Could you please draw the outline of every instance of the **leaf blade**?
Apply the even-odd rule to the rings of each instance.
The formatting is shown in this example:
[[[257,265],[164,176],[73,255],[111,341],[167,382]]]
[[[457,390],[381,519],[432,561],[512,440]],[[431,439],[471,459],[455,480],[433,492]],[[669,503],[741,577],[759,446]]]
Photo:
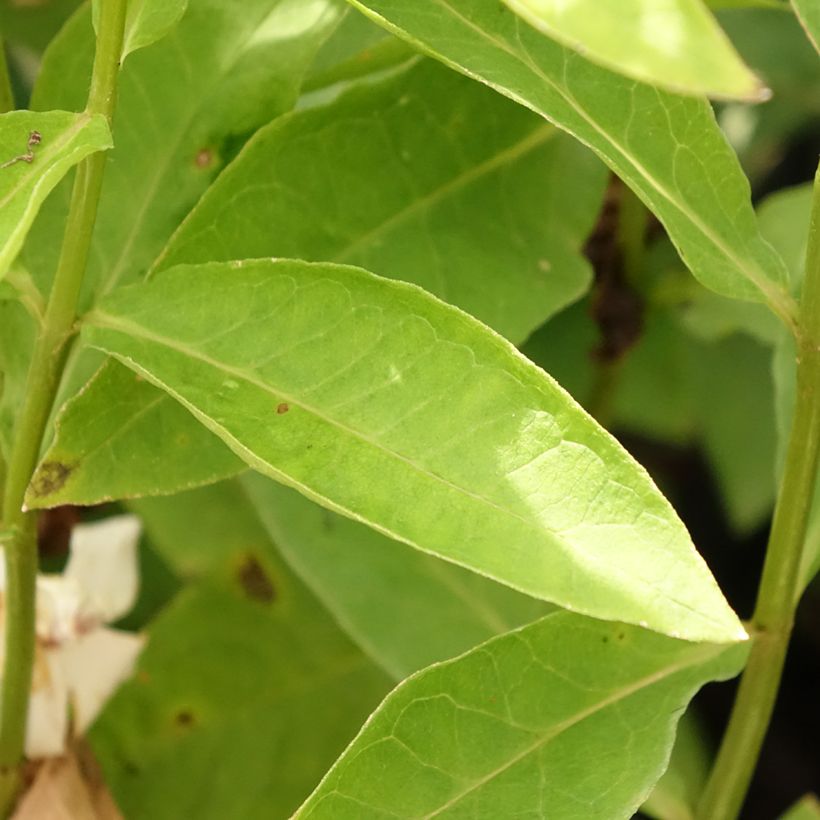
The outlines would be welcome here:
[[[114,295],[88,318],[84,340],[116,357],[170,393],[253,467],[291,486],[329,508],[369,524],[392,537],[476,570],[520,590],[599,617],[638,621],[694,639],[741,640],[746,636],[693,548],[685,529],[643,470],[554,383],[501,338],[475,320],[411,285],[381,279],[359,269],[282,260],[181,267]],[[426,502],[408,518],[395,500],[406,492]],[[192,313],[183,306],[195,291],[205,295]],[[511,545],[509,555],[496,549],[498,543]],[[396,408],[410,409],[396,420]],[[227,321],[227,332],[213,331]]]
[[[807,35],[819,53],[820,51],[820,8],[809,0],[792,0],[792,5]]]

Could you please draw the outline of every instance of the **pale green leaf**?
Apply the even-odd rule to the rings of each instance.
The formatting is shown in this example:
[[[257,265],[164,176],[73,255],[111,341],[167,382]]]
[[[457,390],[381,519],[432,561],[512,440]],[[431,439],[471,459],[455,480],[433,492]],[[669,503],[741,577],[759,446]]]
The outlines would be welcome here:
[[[646,474],[610,436],[597,426],[556,384],[486,326],[413,286],[380,278],[355,268],[281,260],[180,267],[110,297],[86,319],[85,342],[112,354],[173,395],[255,469],[292,486],[321,503],[417,547],[473,569],[529,594],[599,617],[625,620],[696,640],[732,641],[746,637],[674,512]],[[397,498],[412,498],[413,504],[396,504]]]
[[[185,12],[189,0],[128,0],[127,14],[122,52],[122,60],[132,52],[150,45],[166,36],[171,29],[177,24]],[[95,29],[98,23],[100,0],[94,0],[92,5]]]
[[[0,300],[0,455],[9,456],[15,421],[24,397],[25,384],[29,366],[29,352],[34,344],[37,327],[21,302],[14,300]]]
[[[164,494],[214,482],[238,473],[245,468],[245,464],[203,426],[192,422],[190,414],[149,383],[117,363],[109,360],[80,392],[65,405],[56,421],[55,437],[32,484],[31,492],[52,507],[65,503],[88,505],[140,495]]]
[[[91,154],[111,147],[111,136],[104,117],[58,111],[39,112],[13,111],[0,115],[0,279],[5,275],[19,252],[39,210],[49,194],[72,167]]]
[[[767,302],[789,323],[795,306],[784,288],[786,276],[783,263],[760,236],[749,199],[749,187],[736,158],[715,123],[713,112],[705,100],[676,96],[603,69],[532,29],[495,0],[351,0],[374,20],[442,60],[538,112],[593,148],[640,196],[664,224],[690,270],[708,287],[729,296]]]
[[[615,820],[632,817],[666,767],[677,721],[692,695],[707,681],[736,674],[743,650],[679,642],[635,628],[589,620],[572,613],[558,612],[522,629],[490,641],[458,659],[429,668],[405,681],[387,698],[294,818],[298,820],[383,820],[387,818],[548,817],[552,820]]]
[[[354,91],[328,106],[299,113],[262,129],[201,200],[172,240],[155,269],[181,263],[276,257],[357,264],[382,275],[415,283],[472,314],[518,343],[556,311],[583,295],[591,280],[591,269],[579,253],[599,208],[606,176],[604,167],[589,152],[533,114],[437,64],[428,61],[376,86]]]
[[[255,473],[241,479],[257,512],[283,556],[355,642],[398,681],[435,662],[453,657],[492,637],[539,618],[547,611],[544,603],[512,591],[481,576],[391,540],[376,531],[317,506],[295,492]]]
[[[808,36],[819,52],[820,50],[820,5],[814,0],[792,0],[792,4]]]
[[[334,0],[191,0],[186,13],[177,26],[161,41],[125,63],[121,72],[115,126],[117,145],[111,153],[80,307],[87,309],[96,293],[141,277],[184,217],[251,131],[294,106],[305,73],[344,9]],[[33,96],[33,107],[83,108],[87,92],[94,44],[89,8],[73,17],[48,51]],[[55,266],[67,207],[68,190],[50,200],[34,227],[25,251],[26,264],[43,292],[47,292]]]
[[[545,34],[578,51],[587,58],[636,79],[683,93],[756,100],[766,97],[760,82],[742,61],[719,26],[700,0],[624,0],[614,5],[595,0],[503,0],[508,6]]]
[[[90,739],[124,815],[135,820],[176,820],[186,817],[208,820],[287,817],[310,792],[390,686],[389,680],[356,649],[281,561],[239,489],[230,483],[158,500],[137,507],[154,548],[175,568],[200,580],[180,594],[149,628],[148,642],[135,677],[119,691],[93,729]]]
[[[655,786],[649,798],[641,808],[641,813],[658,820],[695,820],[697,805],[707,781],[711,753],[691,709],[683,715],[678,725],[675,742],[667,770]]]
[[[779,820],[820,820],[820,801],[813,795],[808,795],[794,806],[785,814]]]

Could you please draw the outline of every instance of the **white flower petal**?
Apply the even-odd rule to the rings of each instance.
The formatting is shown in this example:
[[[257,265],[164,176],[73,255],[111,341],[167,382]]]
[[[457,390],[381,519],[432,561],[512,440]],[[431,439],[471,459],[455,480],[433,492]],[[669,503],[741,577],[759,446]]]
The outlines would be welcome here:
[[[76,734],[83,734],[93,722],[110,696],[130,675],[145,643],[144,636],[104,628],[100,628],[61,648],[61,660],[74,711],[74,730]]]
[[[26,756],[31,759],[56,756],[64,752],[68,725],[68,685],[64,674],[61,655],[63,650],[57,649],[37,653],[32,690],[27,721],[25,748]]]
[[[39,575],[37,579],[36,620],[36,631],[39,640],[53,644],[60,644],[77,637],[81,618],[81,608],[83,603],[81,591],[76,582],[59,575]]]
[[[140,518],[132,515],[121,515],[90,524],[78,525],[72,532],[70,557],[63,576],[76,582],[84,598],[83,613],[85,617],[102,622],[111,622],[125,614],[133,607],[137,595],[138,583],[137,546],[141,530]]]

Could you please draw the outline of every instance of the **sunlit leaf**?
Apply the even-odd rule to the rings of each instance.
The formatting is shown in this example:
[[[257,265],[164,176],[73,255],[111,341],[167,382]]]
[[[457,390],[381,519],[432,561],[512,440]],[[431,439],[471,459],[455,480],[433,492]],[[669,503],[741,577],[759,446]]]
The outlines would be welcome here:
[[[607,71],[535,31],[494,0],[350,0],[376,21],[452,66],[537,111],[593,148],[639,195],[664,224],[690,270],[707,286],[728,296],[768,302],[781,317],[790,322],[794,306],[784,287],[786,275],[782,261],[760,237],[749,199],[748,182],[714,120],[713,112],[704,100],[675,96]]]
[[[178,22],[185,12],[189,0],[129,0],[128,5],[122,53],[123,59],[132,52],[150,45],[164,37]],[[93,9],[94,23],[96,28],[99,15],[100,0],[93,0]]]
[[[294,818],[298,820],[369,820],[378,818],[537,817],[607,820],[631,817],[665,769],[678,718],[695,691],[708,680],[734,675],[742,658],[742,651],[683,643],[629,627],[590,620],[561,611],[520,630],[493,640],[459,658],[422,671],[392,692]]]
[[[116,357],[177,398],[252,467],[296,488],[326,506],[363,521],[393,537],[479,571],[524,592],[600,617],[645,623],[652,628],[699,640],[733,641],[746,636],[695,550],[684,527],[642,469],[547,376],[487,327],[411,285],[393,282],[354,268],[283,260],[182,266],[110,297],[86,319],[84,340]],[[396,505],[398,497],[413,498],[413,505]]]
[[[13,111],[0,115],[0,279],[5,275],[18,254],[39,210],[49,194],[72,167],[91,154],[111,147],[111,137],[104,117],[58,111],[39,112]]]
[[[760,99],[762,92],[761,84],[736,53],[726,36],[700,0],[622,0],[617,5],[591,0],[503,0],[507,5],[545,34],[577,50],[587,58],[639,80],[680,92],[746,99]]]

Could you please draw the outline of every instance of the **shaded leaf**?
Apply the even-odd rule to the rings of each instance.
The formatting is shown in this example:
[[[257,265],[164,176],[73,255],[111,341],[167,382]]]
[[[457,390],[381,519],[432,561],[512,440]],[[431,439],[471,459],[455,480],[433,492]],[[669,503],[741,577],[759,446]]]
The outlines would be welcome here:
[[[630,627],[594,621],[561,611],[522,629],[491,641],[458,659],[434,666],[408,679],[387,698],[294,818],[300,820],[441,817],[538,817],[612,820],[631,817],[665,769],[678,717],[694,693],[707,681],[736,674],[744,652],[679,642]]]
[[[597,616],[637,622],[693,639],[736,640],[746,636],[694,548],[682,524],[643,470],[547,376],[482,324],[411,285],[382,279],[357,268],[265,260],[181,267],[111,296],[86,319],[85,342],[112,354],[178,399],[250,465],[337,511],[362,521],[397,539],[469,567],[529,594]],[[396,505],[399,497],[414,499],[413,505]]]
[[[328,609],[351,638],[398,681],[435,662],[451,658],[496,635],[536,619],[547,611],[544,603],[515,592],[488,579],[391,540],[376,531],[317,506],[291,490],[258,475],[249,474],[241,479],[259,515],[285,559]]]
[[[700,0],[625,0],[616,5],[603,4],[594,0],[575,0],[569,3],[558,0],[503,0],[507,5],[545,34],[578,51],[588,59],[639,80],[684,93],[757,100],[763,98],[763,88],[732,47],[728,39]]]
[[[21,302],[0,300],[0,451],[7,456],[10,452],[14,425],[22,404],[29,365],[29,352],[33,346],[36,335],[36,326],[30,315],[29,316]]]
[[[663,223],[690,269],[705,285],[725,295],[768,302],[780,316],[790,323],[794,305],[784,289],[785,275],[782,261],[760,237],[750,203],[748,183],[717,125],[710,107],[704,100],[676,96],[630,80],[599,67],[534,31],[509,11],[499,8],[497,0],[366,0],[350,0],[375,21],[460,70],[542,114],[595,150],[638,194]]]
[[[127,818],[168,820],[189,816],[205,820],[246,817],[286,818],[303,800],[385,692],[390,682],[349,642],[312,597],[277,558],[275,550],[236,486],[227,484],[138,505],[154,546],[181,572],[201,578],[167,608],[149,630],[149,641],[135,678],[118,692],[90,735],[111,788]]]
[[[385,276],[415,283],[474,315],[517,343],[555,312],[586,292],[592,272],[579,251],[593,224],[605,183],[605,169],[590,153],[524,109],[434,63],[426,62],[375,87],[357,90],[330,105],[282,119],[261,130],[203,198],[171,241],[155,268],[168,267],[181,262],[207,262],[249,258],[280,257],[357,264]]]
[[[13,111],[0,115],[0,278],[5,275],[18,254],[39,210],[49,194],[72,167],[91,154],[111,147],[111,137],[104,117],[58,111],[39,112]]]

